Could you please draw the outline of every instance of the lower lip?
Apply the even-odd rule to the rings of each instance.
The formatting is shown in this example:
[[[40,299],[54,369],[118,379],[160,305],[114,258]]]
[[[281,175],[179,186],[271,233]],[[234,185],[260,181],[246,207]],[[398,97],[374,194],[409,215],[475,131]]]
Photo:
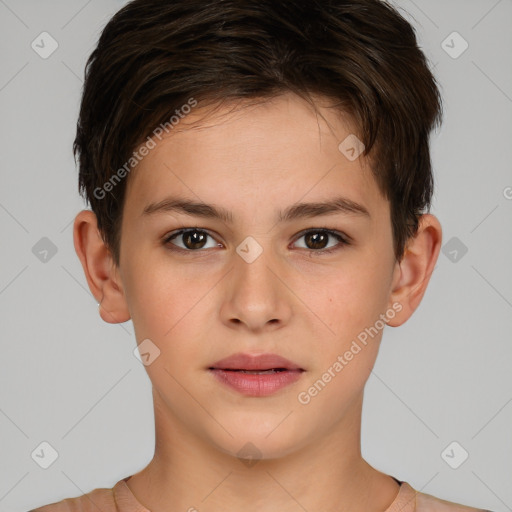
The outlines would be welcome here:
[[[234,371],[214,369],[210,370],[220,381],[241,393],[248,396],[268,396],[289,385],[297,381],[300,377],[303,371],[299,370],[287,370],[273,373],[263,374],[252,374]]]

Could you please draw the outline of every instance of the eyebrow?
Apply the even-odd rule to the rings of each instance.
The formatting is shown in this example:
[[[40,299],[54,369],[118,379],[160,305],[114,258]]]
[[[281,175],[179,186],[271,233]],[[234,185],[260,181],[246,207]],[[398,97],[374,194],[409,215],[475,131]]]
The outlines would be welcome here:
[[[364,217],[371,218],[371,215],[366,207],[345,197],[340,196],[324,202],[298,203],[278,212],[277,218],[279,222],[287,222],[298,219],[337,214],[352,214]],[[147,205],[142,212],[143,217],[152,215],[158,213],[164,213],[175,212],[203,218],[209,218],[218,219],[227,223],[233,223],[233,217],[230,211],[218,206],[176,197],[167,197],[161,201]]]

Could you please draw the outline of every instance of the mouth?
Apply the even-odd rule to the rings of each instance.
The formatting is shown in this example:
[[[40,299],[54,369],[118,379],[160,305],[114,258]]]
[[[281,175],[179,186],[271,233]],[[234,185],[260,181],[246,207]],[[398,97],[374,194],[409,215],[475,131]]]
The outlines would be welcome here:
[[[238,353],[215,363],[207,369],[222,383],[244,395],[256,397],[267,396],[297,381],[305,370],[296,364],[280,356],[273,354],[265,354],[255,355]]]

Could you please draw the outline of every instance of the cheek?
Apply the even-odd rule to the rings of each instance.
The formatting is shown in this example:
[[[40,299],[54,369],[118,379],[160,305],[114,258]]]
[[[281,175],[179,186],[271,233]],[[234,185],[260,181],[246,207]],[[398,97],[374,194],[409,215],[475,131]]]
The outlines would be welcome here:
[[[382,322],[375,326],[385,308],[384,294],[376,290],[376,283],[380,282],[376,271],[369,272],[363,264],[356,270],[345,273],[330,281],[324,288],[324,293],[317,292],[307,297],[312,310],[318,311],[323,323],[329,326],[329,330],[323,328],[316,330],[316,339],[314,345],[317,349],[316,356],[312,362],[311,373],[301,390],[302,394],[298,399],[299,403],[308,405],[308,410],[312,414],[316,411],[323,416],[326,423],[335,422],[343,417],[353,400],[360,395],[370,375],[376,360],[383,329]]]
[[[325,399],[332,392],[332,400],[337,400],[337,393],[345,389],[340,396],[350,396],[361,390],[370,374],[376,359],[380,342],[385,325],[379,316],[386,311],[387,301],[386,277],[384,275],[385,265],[380,265],[371,258],[362,256],[345,267],[330,273],[330,279],[317,280],[317,287],[311,287],[307,297],[311,309],[317,313],[323,323],[322,328],[318,330],[316,346],[322,348],[318,352],[318,359],[314,369],[314,380],[319,378],[323,381],[333,382],[327,385],[331,391],[324,394]],[[335,378],[325,372],[329,370]],[[338,356],[342,356],[342,361],[338,361]]]
[[[160,338],[178,321],[179,316],[184,316],[188,303],[178,273],[169,271],[161,262],[154,261],[154,259],[134,258],[129,262],[125,271],[126,276],[125,291],[133,323],[138,333],[137,340],[140,336]]]
[[[197,342],[201,336],[213,331],[213,324],[216,319],[213,288],[220,277],[214,273],[205,271],[203,276],[198,273],[198,267],[193,265],[178,267],[160,260],[144,260],[143,265],[132,265],[130,271],[132,276],[126,289],[138,344],[144,339],[149,338],[162,352],[169,352],[169,362],[195,357],[194,350],[200,350],[201,344]]]
[[[374,322],[383,311],[387,302],[386,287],[383,281],[382,268],[374,263],[369,263],[360,258],[360,261],[337,269],[331,269],[324,277],[318,276],[304,282],[306,286],[302,289],[302,296],[306,298],[305,301],[320,318],[333,332],[326,331],[332,337],[345,338],[352,335],[357,334],[357,330],[363,329]]]

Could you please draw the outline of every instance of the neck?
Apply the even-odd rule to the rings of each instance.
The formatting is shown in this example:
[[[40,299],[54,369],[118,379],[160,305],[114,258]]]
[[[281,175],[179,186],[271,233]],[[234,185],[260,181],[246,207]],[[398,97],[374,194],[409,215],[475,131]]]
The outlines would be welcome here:
[[[139,502],[153,512],[196,511],[204,512],[222,510],[229,512],[241,509],[248,512],[295,512],[300,509],[333,512],[363,511],[368,512],[384,512],[394,500],[399,490],[398,484],[389,476],[374,469],[362,458],[360,450],[360,435],[362,396],[357,399],[334,431],[325,433],[308,444],[277,458],[263,458],[252,444],[240,442],[244,448],[237,456],[223,452],[207,440],[189,429],[169,413],[158,393],[153,389],[156,432],[155,456],[145,469],[131,477],[127,484]]]

